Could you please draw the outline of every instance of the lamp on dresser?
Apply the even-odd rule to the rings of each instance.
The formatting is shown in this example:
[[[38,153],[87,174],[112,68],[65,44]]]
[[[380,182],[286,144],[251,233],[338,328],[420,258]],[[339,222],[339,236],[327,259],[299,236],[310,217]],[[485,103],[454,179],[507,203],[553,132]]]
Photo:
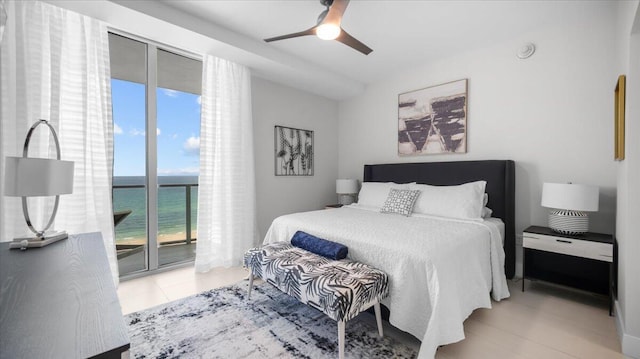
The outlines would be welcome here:
[[[23,214],[28,228],[35,236],[20,238],[15,238],[9,247],[24,249],[32,247],[42,247],[68,237],[66,231],[47,232],[54,222],[58,207],[59,195],[72,193],[73,185],[73,176],[74,162],[60,160],[60,148],[58,138],[54,129],[47,120],[39,120],[33,124],[28,133],[24,144],[22,157],[6,157],[5,172],[5,196],[21,197]],[[39,125],[46,125],[52,133],[57,153],[56,159],[38,158],[29,158],[28,153],[30,140],[34,131]],[[45,227],[41,230],[37,230],[33,225],[28,210],[27,197],[55,196],[55,200],[52,213]]]
[[[339,196],[339,204],[346,205],[351,204],[355,202],[355,196],[358,192],[358,181],[355,179],[337,179],[336,182],[336,192]]]
[[[589,232],[589,220],[587,212],[594,212],[598,210],[599,202],[599,189],[597,186],[568,183],[565,184],[555,183],[543,183],[541,206],[550,208],[549,215],[549,228],[556,232],[571,235],[583,234]]]

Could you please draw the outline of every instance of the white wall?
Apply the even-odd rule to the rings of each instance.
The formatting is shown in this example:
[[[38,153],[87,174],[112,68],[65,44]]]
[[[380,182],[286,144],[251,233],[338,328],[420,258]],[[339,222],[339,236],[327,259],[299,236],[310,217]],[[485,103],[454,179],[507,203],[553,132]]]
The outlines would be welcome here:
[[[369,87],[363,95],[341,102],[339,112],[339,177],[362,179],[363,165],[369,163],[512,159],[516,161],[516,233],[532,224],[547,225],[547,211],[539,205],[542,182],[567,182],[600,185],[600,211],[591,215],[591,230],[612,234],[614,227],[616,168],[613,158],[613,88],[617,74],[614,38],[616,7],[607,3],[581,3],[580,14],[560,25],[541,28],[506,42],[401,72]],[[397,156],[397,95],[401,93],[464,78],[469,78],[468,129],[468,154],[402,157]],[[529,60],[518,60],[514,53],[525,41],[533,41],[537,47],[536,53]]]
[[[640,46],[640,11],[637,0],[632,2],[621,3],[619,10],[619,33],[617,39],[620,43],[620,73],[627,75],[625,146],[626,159],[617,165],[618,181],[618,195],[616,236],[618,241],[619,249],[618,301],[616,309],[617,313],[618,330],[622,340],[622,349],[625,354],[640,359],[640,282],[636,276],[640,271],[640,263],[637,258],[640,253],[640,242],[637,237],[640,232],[640,190],[637,186],[640,182],[640,142],[636,140],[640,137],[640,103],[638,99],[640,95]]]
[[[337,127],[338,107],[337,102],[275,83],[261,78],[252,77],[252,92],[257,191],[258,223],[260,235],[264,236],[272,220],[282,214],[321,209],[327,204],[336,203],[335,182],[338,172]],[[314,176],[274,176],[274,129],[275,125],[314,130]]]

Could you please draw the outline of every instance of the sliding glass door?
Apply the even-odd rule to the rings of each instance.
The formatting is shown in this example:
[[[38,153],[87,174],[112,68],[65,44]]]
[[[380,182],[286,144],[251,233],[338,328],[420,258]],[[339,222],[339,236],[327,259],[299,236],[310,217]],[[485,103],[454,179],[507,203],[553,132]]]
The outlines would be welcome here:
[[[197,238],[196,225],[199,160],[200,114],[200,102],[202,62],[167,51],[158,48],[157,53],[157,87],[156,91],[157,107],[157,171],[159,184],[158,195],[158,221],[159,265],[161,266],[193,259],[195,255],[195,247]]]
[[[120,36],[110,34],[112,108],[114,124],[114,140],[113,199],[116,245],[120,276],[148,269],[148,255],[149,241],[147,219],[147,184],[146,167],[147,159],[146,130],[147,108],[146,103],[147,81],[147,44]]]
[[[114,220],[116,232],[116,245],[121,276],[157,269],[162,266],[193,260],[195,254],[197,198],[197,183],[199,167],[199,145],[200,97],[202,62],[172,49],[166,49],[150,42],[111,33],[110,38],[110,51],[112,74],[112,89],[114,128],[114,177],[113,186]]]

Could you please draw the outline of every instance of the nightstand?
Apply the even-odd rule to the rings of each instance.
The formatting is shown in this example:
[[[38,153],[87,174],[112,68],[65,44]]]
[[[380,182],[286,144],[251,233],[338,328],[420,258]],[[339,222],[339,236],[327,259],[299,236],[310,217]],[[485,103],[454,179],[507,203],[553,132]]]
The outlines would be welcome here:
[[[325,209],[331,209],[340,208],[344,205],[340,204],[329,204],[331,205],[327,205],[326,204]]]
[[[611,316],[613,298],[612,294],[613,284],[613,245],[614,241],[612,235],[591,232],[580,235],[566,235],[555,232],[546,227],[536,226],[530,226],[523,231],[523,276],[522,291],[524,291],[525,279],[535,279],[567,286],[609,296],[609,311]]]

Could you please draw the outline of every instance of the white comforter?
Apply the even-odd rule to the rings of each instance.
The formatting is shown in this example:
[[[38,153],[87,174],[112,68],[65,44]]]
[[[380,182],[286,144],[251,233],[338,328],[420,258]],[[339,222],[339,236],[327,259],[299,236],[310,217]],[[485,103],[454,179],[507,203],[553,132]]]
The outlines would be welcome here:
[[[389,323],[423,341],[418,358],[433,358],[438,346],[464,340],[463,322],[475,308],[491,308],[490,291],[493,299],[498,301],[509,296],[504,270],[504,253],[499,228],[491,221],[477,222],[455,220],[424,216],[405,217],[400,215],[385,214],[357,205],[352,205],[337,209],[298,213],[279,217],[274,220],[264,239],[265,244],[280,241],[289,241],[297,230],[302,230],[313,235],[347,245],[349,249],[349,258],[371,265],[386,272],[390,279],[390,295],[383,302],[390,310]]]

